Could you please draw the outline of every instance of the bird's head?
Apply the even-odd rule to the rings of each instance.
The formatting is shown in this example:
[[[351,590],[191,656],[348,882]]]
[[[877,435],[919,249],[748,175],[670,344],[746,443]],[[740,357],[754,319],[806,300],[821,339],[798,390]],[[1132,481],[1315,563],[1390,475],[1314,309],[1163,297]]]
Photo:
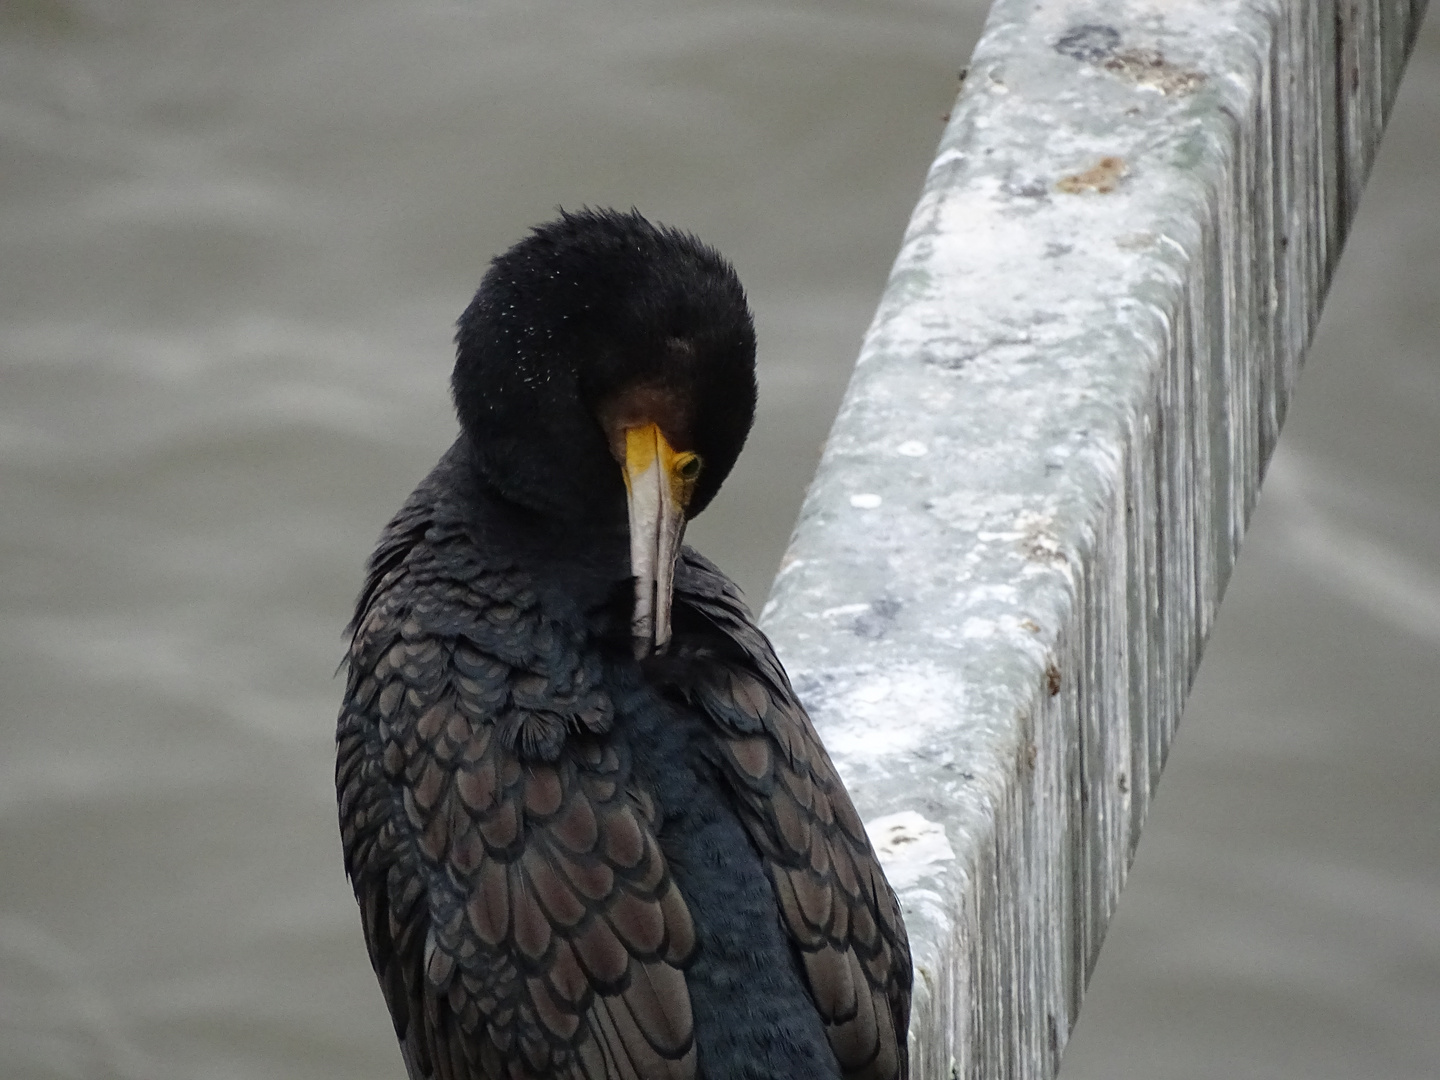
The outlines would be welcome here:
[[[628,521],[636,600],[632,627],[638,656],[663,649],[669,639],[673,571],[686,521],[709,504],[738,457],[753,420],[756,397],[754,329],[745,294],[731,266],[723,257],[688,234],[650,223],[636,211],[585,210],[546,223],[494,260],[471,304],[458,322],[457,357],[452,383],[455,404],[477,468],[498,493],[575,531]]]

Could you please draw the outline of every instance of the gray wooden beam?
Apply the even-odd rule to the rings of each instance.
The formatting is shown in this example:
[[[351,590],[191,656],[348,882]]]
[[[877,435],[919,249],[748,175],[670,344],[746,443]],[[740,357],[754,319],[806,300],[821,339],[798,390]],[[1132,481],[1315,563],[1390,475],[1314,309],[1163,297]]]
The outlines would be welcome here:
[[[1425,5],[1421,0],[997,0],[936,156],[765,613],[766,624],[867,820],[902,898],[917,967],[912,1053],[916,1078],[1053,1077],[1123,882],[1158,778]]]

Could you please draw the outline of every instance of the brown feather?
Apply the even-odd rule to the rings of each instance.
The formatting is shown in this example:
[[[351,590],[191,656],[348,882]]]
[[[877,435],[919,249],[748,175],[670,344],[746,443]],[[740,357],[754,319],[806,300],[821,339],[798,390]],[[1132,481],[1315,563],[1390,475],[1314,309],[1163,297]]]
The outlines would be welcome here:
[[[855,1014],[857,993],[847,952],[828,947],[801,954],[809,983],[822,1019],[832,1025],[848,1019]]]
[[[496,946],[508,938],[510,921],[509,879],[506,864],[494,859],[483,861],[477,879],[472,879],[472,891],[468,899],[467,908],[470,923],[481,940],[487,945]]]
[[[818,930],[827,929],[830,923],[834,900],[831,888],[827,882],[807,869],[789,872],[777,871],[776,882],[783,876],[791,885],[805,924]]]
[[[645,846],[637,820],[628,807],[622,807],[607,815],[602,823],[602,849],[607,860],[618,867],[627,869],[634,868],[645,853]]]
[[[560,780],[554,768],[547,766],[540,766],[528,777],[525,787],[525,806],[528,814],[540,817],[548,817],[556,812],[561,805],[563,792]]]
[[[573,1008],[571,1003],[558,996],[543,979],[532,977],[525,983],[539,1020],[553,1036],[562,1041],[571,1041],[580,1027],[581,1017]]]
[[[549,833],[571,852],[580,853],[592,851],[598,839],[599,831],[594,811],[589,801],[583,798],[572,798],[561,814],[549,827]]]
[[[671,884],[660,894],[659,900],[667,932],[667,945],[663,958],[671,965],[684,965],[690,960],[696,948],[695,929],[688,909],[678,889]]]
[[[519,835],[521,818],[519,809],[513,801],[508,799],[499,804],[495,810],[481,819],[478,826],[489,848],[498,851],[505,851],[515,843]]]
[[[638,1075],[648,1080],[683,1080],[688,1071],[683,1060],[663,1054],[653,1044],[632,1007],[631,993],[628,991],[618,997],[603,999],[602,1007],[609,1019]],[[683,1041],[688,1046],[688,1038]]]
[[[519,869],[512,864],[510,876],[512,905],[513,939],[522,954],[533,962],[543,958],[550,947],[552,926],[536,897],[526,885]]]
[[[634,1019],[649,1045],[665,1058],[677,1058],[683,1055],[693,1043],[693,1016],[683,974],[667,964],[632,963],[630,985],[622,996]]]
[[[576,952],[593,985],[602,991],[611,992],[618,988],[628,969],[629,955],[607,922],[601,919],[594,919],[584,931],[572,940]]]
[[[577,959],[573,948],[567,941],[557,944],[556,952],[546,973],[547,982],[559,999],[573,1009],[584,1004],[590,992],[590,985]]]
[[[580,895],[592,901],[601,901],[610,896],[615,887],[615,874],[609,865],[596,859],[574,858],[561,861],[561,868]]]
[[[587,913],[588,909],[571,888],[550,865],[539,845],[532,844],[521,858],[528,880],[530,893],[536,898],[550,921],[560,927],[567,928],[576,926]]]
[[[664,943],[665,926],[663,910],[656,904],[621,889],[606,913],[606,918],[617,936],[631,955],[645,957],[655,956]]]
[[[849,1074],[857,1073],[875,1059],[880,1049],[875,1000],[870,994],[857,995],[855,1013],[835,1028],[832,1037],[832,1044],[843,1071]],[[847,957],[853,980],[863,985],[865,980],[854,954],[850,952]]]
[[[775,872],[772,878],[782,918],[791,936],[802,949],[812,949],[820,947],[824,942],[824,936],[804,918],[803,910],[795,893],[793,881],[790,875],[782,870]]]
[[[497,788],[497,778],[494,763],[487,760],[456,773],[456,789],[464,804],[478,814],[487,814],[494,806]]]
[[[769,776],[771,767],[771,755],[769,741],[763,738],[750,738],[731,741],[727,745],[731,757],[747,776],[755,780],[763,780]]]
[[[773,795],[770,805],[780,836],[788,853],[800,853],[808,851],[811,844],[811,818],[788,796],[777,791]]]

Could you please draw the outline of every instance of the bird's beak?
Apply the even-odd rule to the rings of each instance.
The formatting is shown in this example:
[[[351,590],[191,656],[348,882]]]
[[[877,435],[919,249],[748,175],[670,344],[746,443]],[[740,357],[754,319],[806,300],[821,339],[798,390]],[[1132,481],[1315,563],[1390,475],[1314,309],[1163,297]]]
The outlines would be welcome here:
[[[692,452],[675,452],[658,426],[652,423],[626,428],[623,470],[627,488],[632,572],[635,580],[635,602],[632,626],[636,656],[642,658],[652,652],[663,652],[671,637],[671,611],[674,570],[686,522],[685,511],[693,490],[700,460]]]

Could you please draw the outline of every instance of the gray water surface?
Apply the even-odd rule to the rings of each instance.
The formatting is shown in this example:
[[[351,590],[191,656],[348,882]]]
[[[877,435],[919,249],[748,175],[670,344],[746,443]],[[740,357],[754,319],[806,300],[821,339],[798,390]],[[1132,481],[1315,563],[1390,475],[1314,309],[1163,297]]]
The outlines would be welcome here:
[[[340,866],[332,780],[341,632],[377,531],[455,435],[447,394],[451,328],[491,257],[560,205],[619,205],[694,231],[732,257],[749,291],[761,339],[762,403],[755,435],[730,484],[691,537],[763,600],[980,25],[980,7],[907,2],[744,3],[360,2],[17,0],[0,4],[0,875],[0,1080],[400,1077],[402,1066]]]
[[[444,3],[11,0],[0,12],[0,1080],[399,1077],[403,1071],[340,867],[331,776],[340,633],[375,533],[455,433],[446,394],[451,328],[490,257],[559,205],[625,205],[696,232],[731,256],[749,290],[761,340],[762,408],[747,456],[691,538],[763,599],[984,13],[977,3]],[[1440,364],[1436,363],[1439,44],[1432,30],[1412,72],[1285,438],[1066,1067],[1066,1078],[1440,1076],[1440,735],[1434,685],[1440,669]]]

